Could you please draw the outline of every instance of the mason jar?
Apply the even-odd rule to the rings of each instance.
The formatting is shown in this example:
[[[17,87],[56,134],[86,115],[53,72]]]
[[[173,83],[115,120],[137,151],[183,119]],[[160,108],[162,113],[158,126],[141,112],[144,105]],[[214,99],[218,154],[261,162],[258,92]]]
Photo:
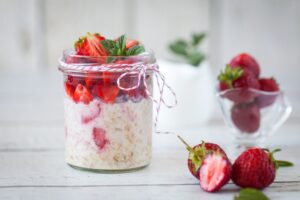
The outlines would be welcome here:
[[[135,56],[121,56],[99,57],[80,56],[76,55],[71,51],[64,51],[60,61],[59,69],[63,74],[63,80],[65,95],[64,99],[65,143],[66,162],[71,166],[79,169],[103,172],[114,172],[140,169],[150,164],[151,159],[152,149],[152,133],[153,129],[152,114],[153,103],[151,99],[153,84],[152,80],[153,76],[151,70],[147,70],[147,66],[155,64],[155,58],[153,53],[145,53]]]

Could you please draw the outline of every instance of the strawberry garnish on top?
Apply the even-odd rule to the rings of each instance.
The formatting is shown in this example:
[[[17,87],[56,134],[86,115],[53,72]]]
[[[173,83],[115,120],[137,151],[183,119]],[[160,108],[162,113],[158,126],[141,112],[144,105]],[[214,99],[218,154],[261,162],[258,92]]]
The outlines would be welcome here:
[[[114,40],[110,40],[108,39],[101,41],[101,43],[103,46],[108,56],[132,56],[140,54],[144,52],[145,52],[145,50],[143,46],[137,41],[132,40],[128,40],[125,35],[123,35]],[[108,62],[116,61],[115,60],[111,59],[108,59]]]
[[[126,49],[130,49],[130,48],[139,44],[140,43],[136,40],[132,40],[127,38],[126,41]]]
[[[255,59],[250,55],[246,53],[242,53],[240,54],[239,54],[232,59],[229,64],[232,68],[236,68],[238,67],[247,70],[251,72],[257,77],[259,77],[260,72],[260,68],[259,65]]]
[[[96,33],[92,34],[88,32],[85,36],[80,37],[75,43],[75,48],[77,55],[90,56],[96,57],[99,56],[106,56],[107,54],[101,43],[101,41],[105,40],[104,36],[103,38],[99,33]]]

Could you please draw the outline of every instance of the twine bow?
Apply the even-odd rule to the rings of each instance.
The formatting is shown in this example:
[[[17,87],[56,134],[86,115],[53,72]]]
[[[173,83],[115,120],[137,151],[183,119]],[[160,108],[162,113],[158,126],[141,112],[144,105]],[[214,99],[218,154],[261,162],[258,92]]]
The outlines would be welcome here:
[[[154,125],[156,133],[171,134],[173,132],[163,131],[157,131],[157,126],[159,114],[161,107],[161,103],[168,108],[174,108],[177,104],[177,99],[176,94],[172,88],[167,84],[164,75],[160,71],[157,64],[145,64],[141,62],[128,65],[129,64],[117,64],[119,63],[96,65],[83,65],[69,64],[65,63],[62,59],[59,60],[62,70],[67,70],[71,71],[73,70],[77,71],[96,72],[110,72],[121,73],[117,80],[117,85],[121,90],[128,91],[134,90],[140,87],[141,84],[143,84],[145,91],[147,95],[156,106],[156,115]],[[156,80],[156,84],[159,91],[159,95],[158,99],[154,98],[150,91],[146,80],[148,72],[152,72]],[[121,84],[123,79],[127,77],[132,75],[137,76],[137,82],[130,86],[126,87]],[[174,99],[174,104],[169,104],[165,102],[164,95],[164,90],[165,88],[169,90],[169,92],[173,95]]]

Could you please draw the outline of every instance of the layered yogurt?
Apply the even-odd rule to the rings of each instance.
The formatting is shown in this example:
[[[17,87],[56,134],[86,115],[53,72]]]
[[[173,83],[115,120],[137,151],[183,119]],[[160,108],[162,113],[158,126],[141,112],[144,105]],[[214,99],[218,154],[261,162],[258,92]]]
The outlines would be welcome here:
[[[65,98],[64,102],[65,110],[65,123],[66,145],[66,160],[69,164],[80,167],[91,169],[114,170],[130,169],[148,165],[151,159],[151,148],[152,126],[152,111],[152,102],[148,99],[143,99],[138,102],[134,102],[130,100],[122,103],[107,104],[98,99],[92,100],[88,105],[83,103],[77,103],[69,98]]]

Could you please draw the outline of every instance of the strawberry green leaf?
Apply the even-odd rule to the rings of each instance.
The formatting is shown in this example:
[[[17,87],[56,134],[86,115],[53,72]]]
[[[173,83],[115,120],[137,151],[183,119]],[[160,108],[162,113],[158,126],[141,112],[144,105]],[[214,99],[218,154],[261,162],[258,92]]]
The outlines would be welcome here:
[[[238,195],[234,196],[234,200],[269,200],[269,199],[264,193],[259,190],[251,188],[244,188],[246,189],[241,189]]]
[[[128,49],[126,53],[127,56],[131,56],[140,54],[144,52],[145,52],[145,50],[143,46],[137,45],[135,46],[134,46]]]
[[[292,162],[280,160],[276,160],[276,162],[279,168],[280,167],[290,167],[294,165]]]
[[[281,149],[275,149],[271,151],[268,149],[264,149],[269,155],[271,161],[274,163],[276,170],[281,167],[289,167],[295,165],[292,162],[280,160],[276,160],[274,157],[274,154],[277,152],[281,151]]]
[[[242,68],[239,67],[232,69],[230,65],[228,65],[224,68],[226,69],[222,72],[222,70],[219,76],[218,75],[218,80],[221,82],[226,83],[229,88],[232,88],[233,86],[233,82],[238,79],[242,76],[244,72]]]

